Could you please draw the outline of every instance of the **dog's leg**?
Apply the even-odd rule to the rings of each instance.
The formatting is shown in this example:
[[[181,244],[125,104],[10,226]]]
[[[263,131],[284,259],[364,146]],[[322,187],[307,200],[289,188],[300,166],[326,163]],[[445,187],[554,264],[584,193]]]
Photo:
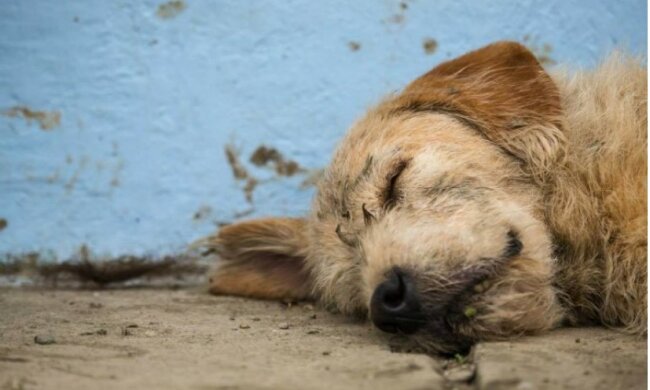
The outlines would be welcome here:
[[[281,218],[270,218],[238,223],[224,227],[214,236],[202,240],[205,246],[216,251],[220,257],[220,263],[216,271],[210,278],[210,292],[217,294],[237,295],[257,298],[302,300],[309,299],[311,295],[311,286],[309,274],[305,267],[308,243],[306,236],[306,223],[303,219]]]

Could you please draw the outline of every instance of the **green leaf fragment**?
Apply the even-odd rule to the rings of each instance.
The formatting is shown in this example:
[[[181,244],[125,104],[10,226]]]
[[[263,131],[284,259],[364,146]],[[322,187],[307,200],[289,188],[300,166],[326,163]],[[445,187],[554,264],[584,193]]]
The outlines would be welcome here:
[[[477,310],[473,307],[469,306],[467,306],[464,311],[464,315],[468,318],[472,318],[477,315]]]

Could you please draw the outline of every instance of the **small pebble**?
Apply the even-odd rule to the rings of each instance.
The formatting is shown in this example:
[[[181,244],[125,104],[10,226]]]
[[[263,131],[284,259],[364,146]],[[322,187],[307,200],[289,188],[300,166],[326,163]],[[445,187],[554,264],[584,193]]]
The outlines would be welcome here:
[[[239,327],[241,329],[249,329],[250,327],[249,325],[245,324],[240,324]]]
[[[234,321],[235,319],[235,317],[234,316],[230,316],[229,319],[230,321]]]
[[[323,351],[322,354],[324,356],[328,356],[332,353],[329,351]]]
[[[145,336],[150,337],[156,336],[156,332],[152,330],[148,330],[144,332]]]
[[[580,338],[576,338],[575,341],[575,343],[580,343],[581,341],[581,339]]]
[[[308,318],[313,319],[317,319],[317,314],[313,314]]]
[[[93,309],[98,309],[103,307],[104,306],[100,303],[93,302],[89,303],[89,307]]]
[[[468,365],[454,367],[449,369],[444,372],[445,377],[450,381],[455,382],[468,382],[474,377],[475,371],[475,367],[470,364]]]
[[[98,335],[107,335],[107,330],[105,329],[100,329],[95,333]]]
[[[136,324],[130,324],[125,327],[127,328],[138,328],[138,325]]]
[[[37,344],[42,345],[46,345],[55,344],[56,342],[55,338],[51,335],[38,335],[34,337],[34,342]]]
[[[259,317],[253,317],[252,320],[253,321],[257,322],[261,320],[260,319]]]
[[[316,334],[320,333],[319,332],[319,330],[311,330],[307,331],[307,334],[311,335]]]
[[[279,324],[278,328],[281,329],[285,330],[290,328],[290,325],[287,323],[283,323]]]

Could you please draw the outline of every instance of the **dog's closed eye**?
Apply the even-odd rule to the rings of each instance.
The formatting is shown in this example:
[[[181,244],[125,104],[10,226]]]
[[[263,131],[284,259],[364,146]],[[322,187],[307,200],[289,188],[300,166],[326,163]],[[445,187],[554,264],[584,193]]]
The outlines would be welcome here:
[[[399,199],[400,195],[397,184],[400,177],[405,170],[408,166],[409,162],[408,160],[400,160],[393,168],[387,176],[386,186],[382,193],[382,198],[383,204],[385,209],[390,209],[394,207],[397,203]]]
[[[508,242],[506,247],[504,251],[504,258],[510,258],[519,255],[523,249],[523,245],[521,241],[517,232],[511,229],[508,233]]]

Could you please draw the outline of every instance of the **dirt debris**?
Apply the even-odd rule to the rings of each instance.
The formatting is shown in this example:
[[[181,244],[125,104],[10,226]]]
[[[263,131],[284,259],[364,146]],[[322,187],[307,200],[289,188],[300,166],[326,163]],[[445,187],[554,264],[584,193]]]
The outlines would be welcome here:
[[[56,342],[55,338],[51,335],[47,334],[43,335],[36,335],[34,338],[34,343],[35,343],[39,345],[46,345],[55,344]]]

